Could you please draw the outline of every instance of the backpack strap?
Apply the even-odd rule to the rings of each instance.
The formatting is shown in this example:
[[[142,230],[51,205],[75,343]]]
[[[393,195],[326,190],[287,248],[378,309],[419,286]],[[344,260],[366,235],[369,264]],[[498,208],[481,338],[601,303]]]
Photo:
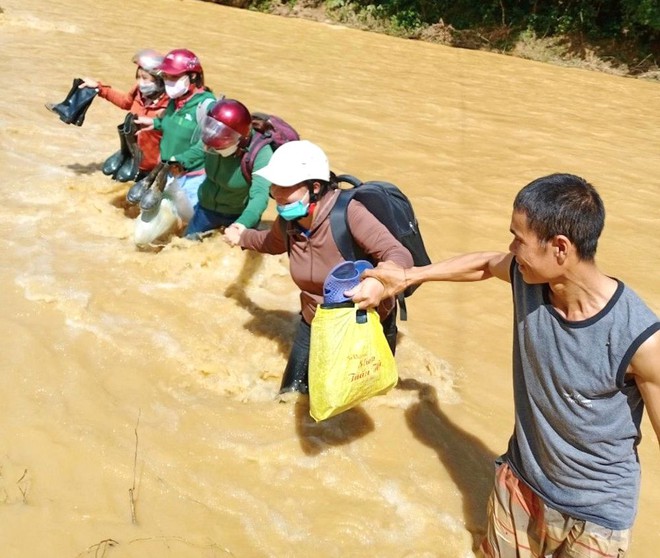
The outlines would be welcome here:
[[[353,196],[351,190],[340,190],[336,202],[331,211],[329,216],[332,235],[335,243],[344,260],[349,261],[356,261],[354,248],[355,244],[349,228],[348,219],[347,207]]]
[[[401,321],[407,321],[407,310],[405,298],[403,292],[396,294],[396,301],[399,307],[399,317]]]
[[[273,138],[269,135],[265,135],[255,130],[254,129],[249,144],[241,157],[240,165],[242,173],[249,186],[252,181],[252,174],[256,158],[261,149],[272,142]]]
[[[332,236],[343,258],[348,261],[354,261],[365,257],[364,251],[355,243],[350,230],[347,208],[356,190],[363,182],[353,175],[343,174],[336,177],[337,183],[345,182],[352,185],[352,189],[339,189],[339,194],[337,200],[330,213],[330,221]]]

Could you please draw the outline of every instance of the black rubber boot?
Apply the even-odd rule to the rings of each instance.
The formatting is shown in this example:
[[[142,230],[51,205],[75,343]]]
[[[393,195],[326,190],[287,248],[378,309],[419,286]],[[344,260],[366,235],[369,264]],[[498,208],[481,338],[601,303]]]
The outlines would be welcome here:
[[[309,354],[310,346],[311,330],[310,325],[301,320],[296,331],[286,368],[283,375],[279,392],[281,394],[292,391],[296,391],[303,394],[309,393],[308,382]]]
[[[79,87],[83,80],[79,78],[75,78],[73,81],[72,86],[65,99],[60,103],[46,103],[45,106],[49,111],[54,112],[59,115],[61,115],[70,110],[70,108],[74,94],[76,93]]]
[[[127,152],[127,155],[119,169],[118,169],[114,178],[121,182],[126,182],[131,180],[135,180],[140,171],[139,167],[142,161],[143,154],[137,143],[137,127],[135,123],[135,115],[129,113],[126,117],[124,123],[122,133]]]
[[[126,199],[128,203],[134,205],[140,202],[142,198],[156,178],[161,169],[163,168],[164,164],[163,162],[159,162],[151,171],[150,173],[141,180],[135,183],[127,192]]]
[[[140,209],[144,212],[148,213],[156,211],[159,207],[162,200],[162,193],[165,187],[170,168],[169,164],[165,163],[149,188],[142,197],[140,201]]]
[[[130,156],[124,135],[123,134],[123,123],[117,126],[120,142],[120,149],[108,158],[106,160],[103,165],[102,170],[103,174],[110,176],[114,176],[123,164],[126,158]]]
[[[68,124],[73,124],[80,127],[83,124],[85,116],[87,110],[98,93],[98,89],[85,87],[80,89],[79,86],[84,81],[76,77],[73,81],[72,87],[64,101],[56,104],[49,103],[45,105],[47,109],[59,115],[60,120]]]

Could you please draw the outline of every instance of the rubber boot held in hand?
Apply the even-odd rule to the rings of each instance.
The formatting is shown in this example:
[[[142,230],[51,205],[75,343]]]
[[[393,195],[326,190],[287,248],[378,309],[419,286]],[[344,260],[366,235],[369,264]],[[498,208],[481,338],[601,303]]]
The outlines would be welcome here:
[[[87,110],[98,93],[98,89],[89,87],[79,88],[79,85],[83,83],[83,79],[75,78],[73,81],[72,87],[64,101],[56,104],[48,103],[45,105],[47,109],[59,115],[60,119],[67,124],[73,124],[80,127],[83,124],[85,116]]]
[[[123,132],[124,125],[123,123],[117,126],[120,143],[120,149],[105,160],[102,169],[103,174],[114,177],[124,162],[130,155]]]
[[[135,180],[139,173],[143,155],[141,150],[138,145],[137,140],[137,127],[135,123],[135,115],[128,113],[125,119],[122,132],[124,143],[128,152],[127,156],[118,170],[114,178],[121,182],[126,182],[131,180]]]
[[[134,205],[140,202],[142,198],[156,178],[156,177],[165,164],[163,162],[159,162],[150,172],[149,174],[142,179],[136,182],[127,192],[126,199],[128,203]]]
[[[46,103],[45,106],[48,110],[57,114],[64,120],[63,115],[67,115],[70,111],[71,104],[74,96],[83,80],[79,78],[75,78],[73,81],[72,86],[65,99],[60,103]]]
[[[166,184],[170,169],[170,164],[165,163],[149,188],[144,194],[140,201],[140,208],[144,213],[149,213],[157,211],[159,207],[163,197],[162,193]]]

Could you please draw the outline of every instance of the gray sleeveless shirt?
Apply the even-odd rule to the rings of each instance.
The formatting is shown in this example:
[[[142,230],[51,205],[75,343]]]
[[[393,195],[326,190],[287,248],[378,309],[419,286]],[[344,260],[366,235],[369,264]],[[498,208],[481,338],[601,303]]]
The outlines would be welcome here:
[[[621,530],[630,528],[636,516],[640,474],[637,447],[640,440],[640,424],[643,413],[643,401],[635,382],[625,377],[625,372],[637,348],[660,328],[658,319],[636,294],[620,282],[613,297],[599,313],[585,321],[573,322],[562,318],[549,303],[549,286],[525,284],[514,260],[511,271],[514,306],[514,335],[513,368],[515,411],[515,430],[504,458],[518,476],[552,508],[576,518],[590,521],[610,529]]]

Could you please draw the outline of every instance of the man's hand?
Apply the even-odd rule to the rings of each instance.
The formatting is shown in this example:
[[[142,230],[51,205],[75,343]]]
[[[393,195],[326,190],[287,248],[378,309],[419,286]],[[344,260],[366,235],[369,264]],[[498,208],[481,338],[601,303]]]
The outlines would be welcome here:
[[[233,223],[225,228],[223,239],[226,243],[233,247],[239,244],[240,239],[243,232],[246,228],[245,226],[239,223]]]
[[[362,279],[369,278],[373,278],[379,281],[384,287],[382,298],[389,298],[394,296],[404,290],[408,285],[406,274],[406,270],[402,267],[390,261],[379,263],[375,269],[368,269],[361,275]]]
[[[354,302],[361,308],[376,307],[384,298],[390,298],[402,291],[408,286],[405,269],[390,261],[380,262],[375,269],[368,269],[363,272],[361,276],[361,283],[356,287],[345,293],[346,296],[351,297]]]
[[[377,279],[368,277],[361,281],[359,285],[345,292],[344,295],[352,299],[357,304],[360,309],[374,308],[385,298],[384,294],[385,290],[384,285]]]
[[[169,172],[172,176],[177,177],[185,173],[185,169],[182,164],[177,161],[173,155],[168,162],[167,160],[168,169],[169,167]]]

